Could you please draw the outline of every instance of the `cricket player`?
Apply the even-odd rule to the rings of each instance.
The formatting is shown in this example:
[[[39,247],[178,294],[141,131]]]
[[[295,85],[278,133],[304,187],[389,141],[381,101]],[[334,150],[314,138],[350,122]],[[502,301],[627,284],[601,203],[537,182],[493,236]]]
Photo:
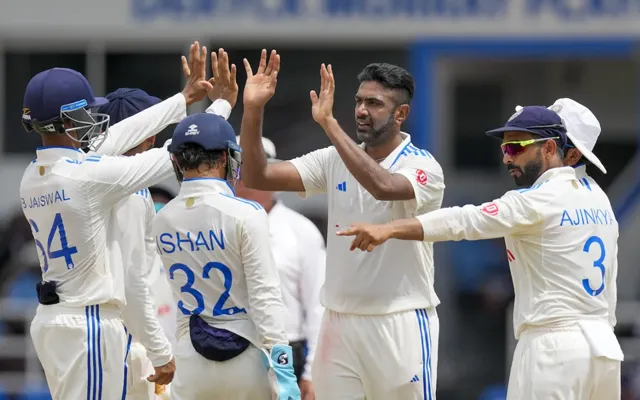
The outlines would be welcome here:
[[[177,178],[182,183],[179,195],[161,209],[153,222],[153,233],[174,294],[178,299],[179,312],[175,354],[177,371],[171,389],[171,398],[177,400],[300,400],[300,393],[294,375],[292,353],[285,331],[285,312],[277,272],[272,259],[266,213],[257,203],[235,197],[233,186],[240,176],[241,151],[235,140],[235,134],[230,124],[221,117],[206,113],[190,115],[176,127],[169,147]]]
[[[261,124],[266,95],[256,85],[279,71],[279,56],[273,50],[268,65],[264,49],[257,74],[253,75],[246,61],[245,66],[250,77],[245,92],[241,139],[244,157],[243,180],[248,187],[261,190],[301,192],[308,196],[319,193],[328,193],[328,231],[341,229],[359,220],[380,223],[413,216],[440,208],[444,189],[444,180],[441,167],[430,153],[413,145],[409,135],[401,131],[401,126],[407,118],[414,89],[413,77],[402,68],[387,64],[369,64],[358,77],[360,86],[355,96],[356,133],[362,143],[359,147],[341,128],[332,113],[335,83],[331,66],[321,65],[321,93],[311,92],[313,119],[320,124],[334,145],[287,162],[267,163],[261,143]],[[349,241],[330,233],[327,246],[326,279],[321,292],[321,304],[326,308],[311,375],[318,400],[364,399],[435,399],[439,324],[435,308],[440,302],[433,289],[434,272],[432,244],[394,241],[375,255],[349,252]],[[266,87],[264,91],[275,91],[275,87]]]
[[[600,188],[581,183],[572,167],[563,167],[563,152],[567,139],[566,130],[559,115],[543,106],[530,106],[519,109],[502,128],[489,131],[489,135],[502,139],[503,160],[520,189],[508,192],[499,199],[478,206],[470,205],[442,209],[413,218],[380,225],[355,225],[337,234],[341,236],[356,236],[350,249],[367,250],[372,255],[394,241],[383,244],[389,239],[397,239],[430,242],[453,240],[475,240],[504,237],[515,291],[514,320],[515,337],[519,340],[514,354],[508,389],[508,400],[540,400],[544,399],[587,400],[620,399],[622,352],[613,330],[615,323],[618,225],[608,198]]]
[[[123,314],[125,324],[132,339],[129,353],[127,399],[136,400],[154,399],[157,391],[163,391],[146,378],[154,374],[154,368],[162,367],[172,361],[171,346],[160,325],[157,315],[157,308],[152,300],[150,286],[152,274],[161,262],[157,253],[154,239],[151,233],[151,222],[157,213],[148,189],[144,189],[119,202],[117,206],[117,218],[120,229],[119,243],[125,265],[125,294],[127,301]],[[109,116],[112,123],[117,123],[160,102],[160,100],[139,89],[120,89],[105,96],[110,102],[98,110]],[[212,52],[212,68],[217,79],[215,94],[222,92],[220,88],[226,81],[236,88],[230,91],[234,104],[237,97],[237,84],[229,79],[223,80],[218,71],[217,55]],[[206,111],[228,118],[231,111],[231,105],[228,100],[215,98],[212,104]],[[136,147],[124,154],[130,156],[152,149],[156,138],[152,136]],[[226,77],[231,78],[226,53],[220,48],[220,56],[227,59]],[[157,290],[163,286],[154,288],[157,295],[163,297]]]
[[[122,321],[122,310],[125,305],[124,274],[123,262],[118,243],[118,232],[113,207],[122,199],[170,176],[172,169],[167,149],[154,149],[132,157],[102,156],[95,152],[84,153],[79,148],[84,146],[110,154],[121,154],[158,132],[170,123],[180,121],[186,115],[186,106],[202,99],[211,87],[204,74],[206,62],[194,42],[190,58],[198,57],[193,72],[181,93],[112,127],[109,137],[109,116],[90,111],[107,103],[106,99],[94,96],[92,88],[82,74],[69,69],[55,68],[41,72],[31,79],[25,91],[23,121],[26,129],[36,131],[42,138],[43,146],[36,151],[37,158],[27,167],[22,180],[20,192],[23,211],[31,226],[43,273],[42,282],[37,286],[40,304],[31,325],[31,335],[53,399],[58,400],[87,398],[108,400],[121,399],[124,395],[126,338]],[[173,372],[160,371],[152,379],[159,383],[170,380]]]
[[[325,243],[321,233],[312,221],[278,201],[272,192],[260,191],[248,188],[240,181],[236,190],[237,196],[259,203],[267,211],[273,257],[279,273],[284,304],[288,312],[286,322],[288,338],[293,351],[294,370],[301,392],[302,400],[310,400],[314,398],[314,394],[311,376],[311,367],[315,353],[324,308],[320,304],[320,291],[324,281],[326,256]],[[268,162],[277,162],[275,145],[268,138],[262,137],[262,143]]]

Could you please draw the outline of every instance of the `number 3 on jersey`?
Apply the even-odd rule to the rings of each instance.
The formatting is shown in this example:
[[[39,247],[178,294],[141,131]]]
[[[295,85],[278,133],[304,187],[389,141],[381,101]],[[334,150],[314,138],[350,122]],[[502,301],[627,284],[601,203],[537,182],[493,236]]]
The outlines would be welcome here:
[[[605,266],[601,263],[605,260],[606,252],[604,244],[600,237],[596,236],[591,236],[585,243],[583,248],[583,252],[590,253],[592,245],[596,244],[599,248],[600,254],[599,258],[593,262],[593,267],[600,269],[602,278],[602,282],[599,288],[595,289],[591,288],[589,281],[589,279],[582,279],[583,286],[585,290],[589,295],[593,296],[597,296],[604,290],[605,286]]]
[[[51,260],[63,257],[66,263],[68,269],[73,269],[75,265],[71,256],[78,252],[76,246],[69,246],[66,235],[65,227],[60,213],[56,213],[54,219],[53,223],[48,235],[47,246],[47,252],[41,242],[35,238],[35,234],[39,233],[39,228],[35,221],[31,219],[29,220],[34,232],[34,240],[43,257],[43,272],[47,272],[48,268],[48,260]],[[52,250],[52,245],[57,233],[60,243],[60,250]]]
[[[225,289],[214,306],[212,312],[213,316],[226,315],[232,315],[240,313],[246,313],[246,309],[235,307],[223,308],[230,295],[229,293],[232,286],[232,274],[230,269],[224,264],[217,262],[209,262],[203,267],[202,278],[209,279],[211,270],[214,269],[219,270],[223,276],[223,283]],[[169,268],[169,278],[173,281],[175,271],[179,270],[184,272],[187,279],[186,283],[180,288],[181,292],[190,294],[196,301],[196,308],[192,310],[185,309],[182,299],[178,303],[178,307],[184,315],[200,315],[205,309],[204,299],[201,293],[193,287],[195,280],[195,274],[186,264],[176,263]]]

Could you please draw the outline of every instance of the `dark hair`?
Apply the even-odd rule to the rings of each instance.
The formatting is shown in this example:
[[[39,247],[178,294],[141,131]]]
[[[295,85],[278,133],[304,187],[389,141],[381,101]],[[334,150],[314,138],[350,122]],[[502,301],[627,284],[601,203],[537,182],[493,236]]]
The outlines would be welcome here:
[[[401,67],[385,63],[373,63],[366,66],[358,76],[359,82],[372,81],[378,82],[386,88],[400,91],[403,94],[396,99],[398,104],[409,104],[413,96],[415,88],[414,80],[411,74]]]
[[[206,150],[200,145],[192,143],[187,143],[179,146],[173,153],[176,157],[178,166],[183,170],[197,169],[202,164],[208,164],[209,168],[215,168],[221,161],[224,150]]]

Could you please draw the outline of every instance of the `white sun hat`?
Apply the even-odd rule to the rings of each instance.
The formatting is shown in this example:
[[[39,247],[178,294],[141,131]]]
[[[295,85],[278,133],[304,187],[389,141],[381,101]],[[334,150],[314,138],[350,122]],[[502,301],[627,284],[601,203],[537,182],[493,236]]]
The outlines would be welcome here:
[[[562,98],[555,101],[553,105],[548,108],[558,114],[562,118],[567,129],[567,136],[575,147],[581,152],[583,156],[599,169],[605,174],[607,173],[606,169],[602,163],[593,152],[594,147],[601,132],[601,127],[599,121],[591,111],[583,105],[569,98]]]

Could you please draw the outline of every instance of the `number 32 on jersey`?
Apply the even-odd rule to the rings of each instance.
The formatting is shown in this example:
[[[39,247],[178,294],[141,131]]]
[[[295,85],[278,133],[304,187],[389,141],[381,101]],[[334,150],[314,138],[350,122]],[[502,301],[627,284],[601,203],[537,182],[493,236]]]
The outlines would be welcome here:
[[[215,269],[221,272],[223,276],[223,280],[224,290],[213,308],[212,312],[213,316],[228,315],[234,315],[240,313],[246,313],[245,308],[232,307],[224,308],[224,305],[230,296],[230,292],[232,285],[232,275],[231,271],[226,265],[219,262],[209,262],[203,268],[202,279],[209,279],[211,270]],[[174,281],[174,275],[176,271],[182,271],[185,275],[187,279],[186,283],[180,288],[181,293],[187,293],[195,299],[196,303],[196,308],[189,310],[184,306],[184,302],[180,300],[177,305],[184,315],[200,315],[205,309],[204,297],[201,292],[194,287],[195,281],[195,275],[192,269],[181,263],[176,263],[171,266],[169,270],[169,278]]]

